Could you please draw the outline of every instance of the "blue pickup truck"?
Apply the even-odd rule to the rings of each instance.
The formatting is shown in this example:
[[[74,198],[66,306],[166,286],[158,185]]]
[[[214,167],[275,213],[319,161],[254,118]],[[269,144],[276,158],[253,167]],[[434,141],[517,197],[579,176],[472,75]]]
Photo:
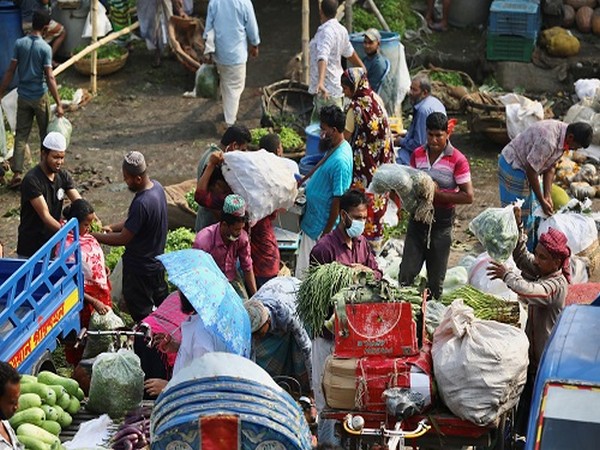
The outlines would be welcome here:
[[[526,450],[596,450],[600,448],[600,306],[600,297],[590,305],[570,305],[563,311],[547,344],[536,378],[528,427]]]
[[[80,328],[79,312],[83,304],[83,281],[77,219],[72,219],[30,258],[26,260],[4,258],[0,260],[0,360],[8,362],[22,374],[36,374],[40,370],[54,370],[51,353],[56,347],[58,337],[65,337],[71,332],[78,332]],[[66,238],[71,231],[75,237],[73,244],[66,246]]]

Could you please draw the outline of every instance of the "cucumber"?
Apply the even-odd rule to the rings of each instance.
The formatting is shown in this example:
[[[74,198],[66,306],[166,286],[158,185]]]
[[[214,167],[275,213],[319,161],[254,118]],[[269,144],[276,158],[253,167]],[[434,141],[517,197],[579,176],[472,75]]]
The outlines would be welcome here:
[[[22,444],[29,450],[51,450],[52,446],[33,437],[25,435],[18,435],[17,438],[21,444]]]
[[[41,408],[37,407],[33,407],[23,411],[17,412],[8,420],[13,429],[17,429],[21,425],[27,423],[39,425],[46,417],[45,412]]]
[[[72,422],[72,418],[70,414],[65,411],[63,411],[63,413],[59,415],[58,422],[64,430],[64,428],[66,428],[71,425]]]
[[[49,421],[58,421],[59,415],[59,411],[54,407],[47,405],[42,405],[41,408],[45,413],[46,415],[46,420]]]
[[[70,394],[65,393],[57,400],[56,405],[60,406],[63,410],[66,410],[70,404],[71,398],[69,395]]]
[[[40,396],[42,402],[47,404],[52,405],[56,403],[56,395],[54,391],[48,386],[44,384],[40,383],[26,383],[21,385],[21,394],[34,393]]]
[[[75,396],[77,395],[77,390],[79,386],[78,382],[70,378],[62,377],[58,375],[48,371],[43,371],[38,374],[38,382],[49,385],[59,385],[63,386],[70,395]]]
[[[23,374],[20,380],[21,384],[32,383],[36,383],[38,382],[37,377],[31,375]]]
[[[19,396],[18,402],[18,411],[23,411],[30,408],[35,407],[39,407],[43,404],[41,398],[38,394],[32,393],[26,393]]]
[[[48,387],[49,387],[55,392],[57,399],[60,399],[60,397],[66,394],[68,394],[66,390],[63,386],[59,385],[48,385]]]
[[[58,422],[50,420],[44,420],[40,425],[40,427],[53,434],[57,436],[59,436],[59,435],[62,430],[62,428]]]
[[[69,405],[65,408],[66,412],[70,414],[71,415],[77,414],[79,412],[80,408],[80,404],[79,400],[75,397],[71,397]]]
[[[83,400],[85,396],[84,391],[80,388],[78,388],[77,393],[75,397],[80,401],[82,401]]]
[[[60,441],[58,437],[38,426],[28,423],[24,423],[17,428],[17,436],[27,436],[47,444],[51,447],[55,446],[60,445]]]

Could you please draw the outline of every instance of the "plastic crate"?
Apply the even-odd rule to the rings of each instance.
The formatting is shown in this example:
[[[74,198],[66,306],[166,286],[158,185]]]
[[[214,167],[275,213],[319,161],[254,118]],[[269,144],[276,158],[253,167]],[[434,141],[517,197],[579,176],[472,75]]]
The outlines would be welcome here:
[[[533,51],[535,47],[536,38],[527,38],[516,36],[499,35],[488,33],[487,40],[487,59],[493,61],[507,61],[530,62]]]
[[[534,38],[537,34],[541,26],[541,17],[539,4],[526,1],[494,1],[490,7],[489,32],[496,34],[507,35],[513,35],[530,38]]]

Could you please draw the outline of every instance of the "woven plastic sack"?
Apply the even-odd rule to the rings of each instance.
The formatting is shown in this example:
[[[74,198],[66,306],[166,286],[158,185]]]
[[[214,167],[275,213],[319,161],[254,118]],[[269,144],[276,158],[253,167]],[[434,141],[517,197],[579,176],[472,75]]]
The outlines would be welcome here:
[[[378,194],[383,194],[387,192],[394,191],[402,199],[402,208],[411,214],[415,221],[423,222],[427,224],[432,224],[434,217],[434,212],[433,201],[435,193],[435,184],[432,179],[426,172],[409,167],[396,164],[383,164],[377,169],[369,186],[368,191]]]
[[[55,117],[49,122],[47,130],[48,133],[53,132],[58,132],[64,136],[66,141],[67,147],[70,145],[70,141],[72,132],[72,126],[69,120],[64,117]]]
[[[439,393],[446,406],[456,415],[477,425],[484,426],[492,424],[504,413],[514,407],[517,403],[527,378],[528,354],[529,342],[523,331],[513,326],[493,321],[475,319],[472,308],[463,305],[462,300],[455,300],[448,308],[442,321],[434,333],[432,352],[435,376]]]
[[[117,329],[125,326],[124,321],[111,310],[107,313],[102,315],[94,311],[91,316],[88,329],[91,331],[108,331]],[[108,352],[112,344],[113,340],[111,336],[96,336],[90,335],[87,339],[83,354],[83,359],[88,359],[93,358],[104,352]]]
[[[144,391],[144,372],[142,371],[139,357],[132,350],[122,349],[115,353],[103,353],[98,356],[92,367],[92,375],[89,394],[89,398],[86,408],[93,412],[101,414],[107,413],[112,419],[123,417],[125,413],[139,407],[142,403]]]
[[[287,209],[293,206],[298,193],[297,186],[294,175],[287,164],[279,157],[262,149],[254,152],[245,152],[237,151],[225,153],[224,157],[225,162],[222,168],[223,176],[234,193],[244,197],[251,224],[254,224],[265,217],[280,209]]]
[[[572,254],[577,254],[583,251],[589,247],[598,239],[598,235],[594,219],[588,215],[576,213],[558,213],[542,221],[539,226],[538,231],[538,238],[551,227],[560,231],[567,237],[568,244]]]
[[[196,96],[206,98],[216,99],[218,95],[219,78],[216,66],[212,64],[202,64],[196,72],[195,81],[195,88]]]
[[[498,262],[505,262],[511,255],[515,248],[519,238],[519,229],[514,214],[514,205],[509,205],[503,208],[488,208],[482,212],[470,222],[469,229],[477,238],[491,257]]]

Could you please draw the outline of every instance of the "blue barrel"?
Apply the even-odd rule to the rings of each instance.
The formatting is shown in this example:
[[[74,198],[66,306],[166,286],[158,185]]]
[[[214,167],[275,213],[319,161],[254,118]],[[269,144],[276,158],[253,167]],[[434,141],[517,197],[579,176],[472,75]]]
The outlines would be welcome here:
[[[305,128],[306,140],[306,150],[305,155],[308,156],[319,154],[320,129],[320,124],[311,124]]]
[[[401,105],[404,98],[410,87],[410,76],[406,62],[405,52],[398,33],[392,32],[380,31],[381,36],[380,51],[390,62],[390,71],[386,77],[380,90],[379,94],[384,102],[389,116],[396,116],[401,117]],[[364,59],[366,55],[363,47],[364,33],[359,32],[350,34],[350,40],[355,50],[361,59]]]
[[[317,163],[321,160],[325,153],[319,153],[317,154],[304,156],[300,161],[299,166],[299,171],[301,175],[307,175]]]
[[[15,41],[23,35],[20,9],[14,5],[11,1],[0,0],[0,79],[2,79],[10,64],[12,58]],[[17,85],[17,75],[15,72],[15,76],[9,88],[11,89]]]

